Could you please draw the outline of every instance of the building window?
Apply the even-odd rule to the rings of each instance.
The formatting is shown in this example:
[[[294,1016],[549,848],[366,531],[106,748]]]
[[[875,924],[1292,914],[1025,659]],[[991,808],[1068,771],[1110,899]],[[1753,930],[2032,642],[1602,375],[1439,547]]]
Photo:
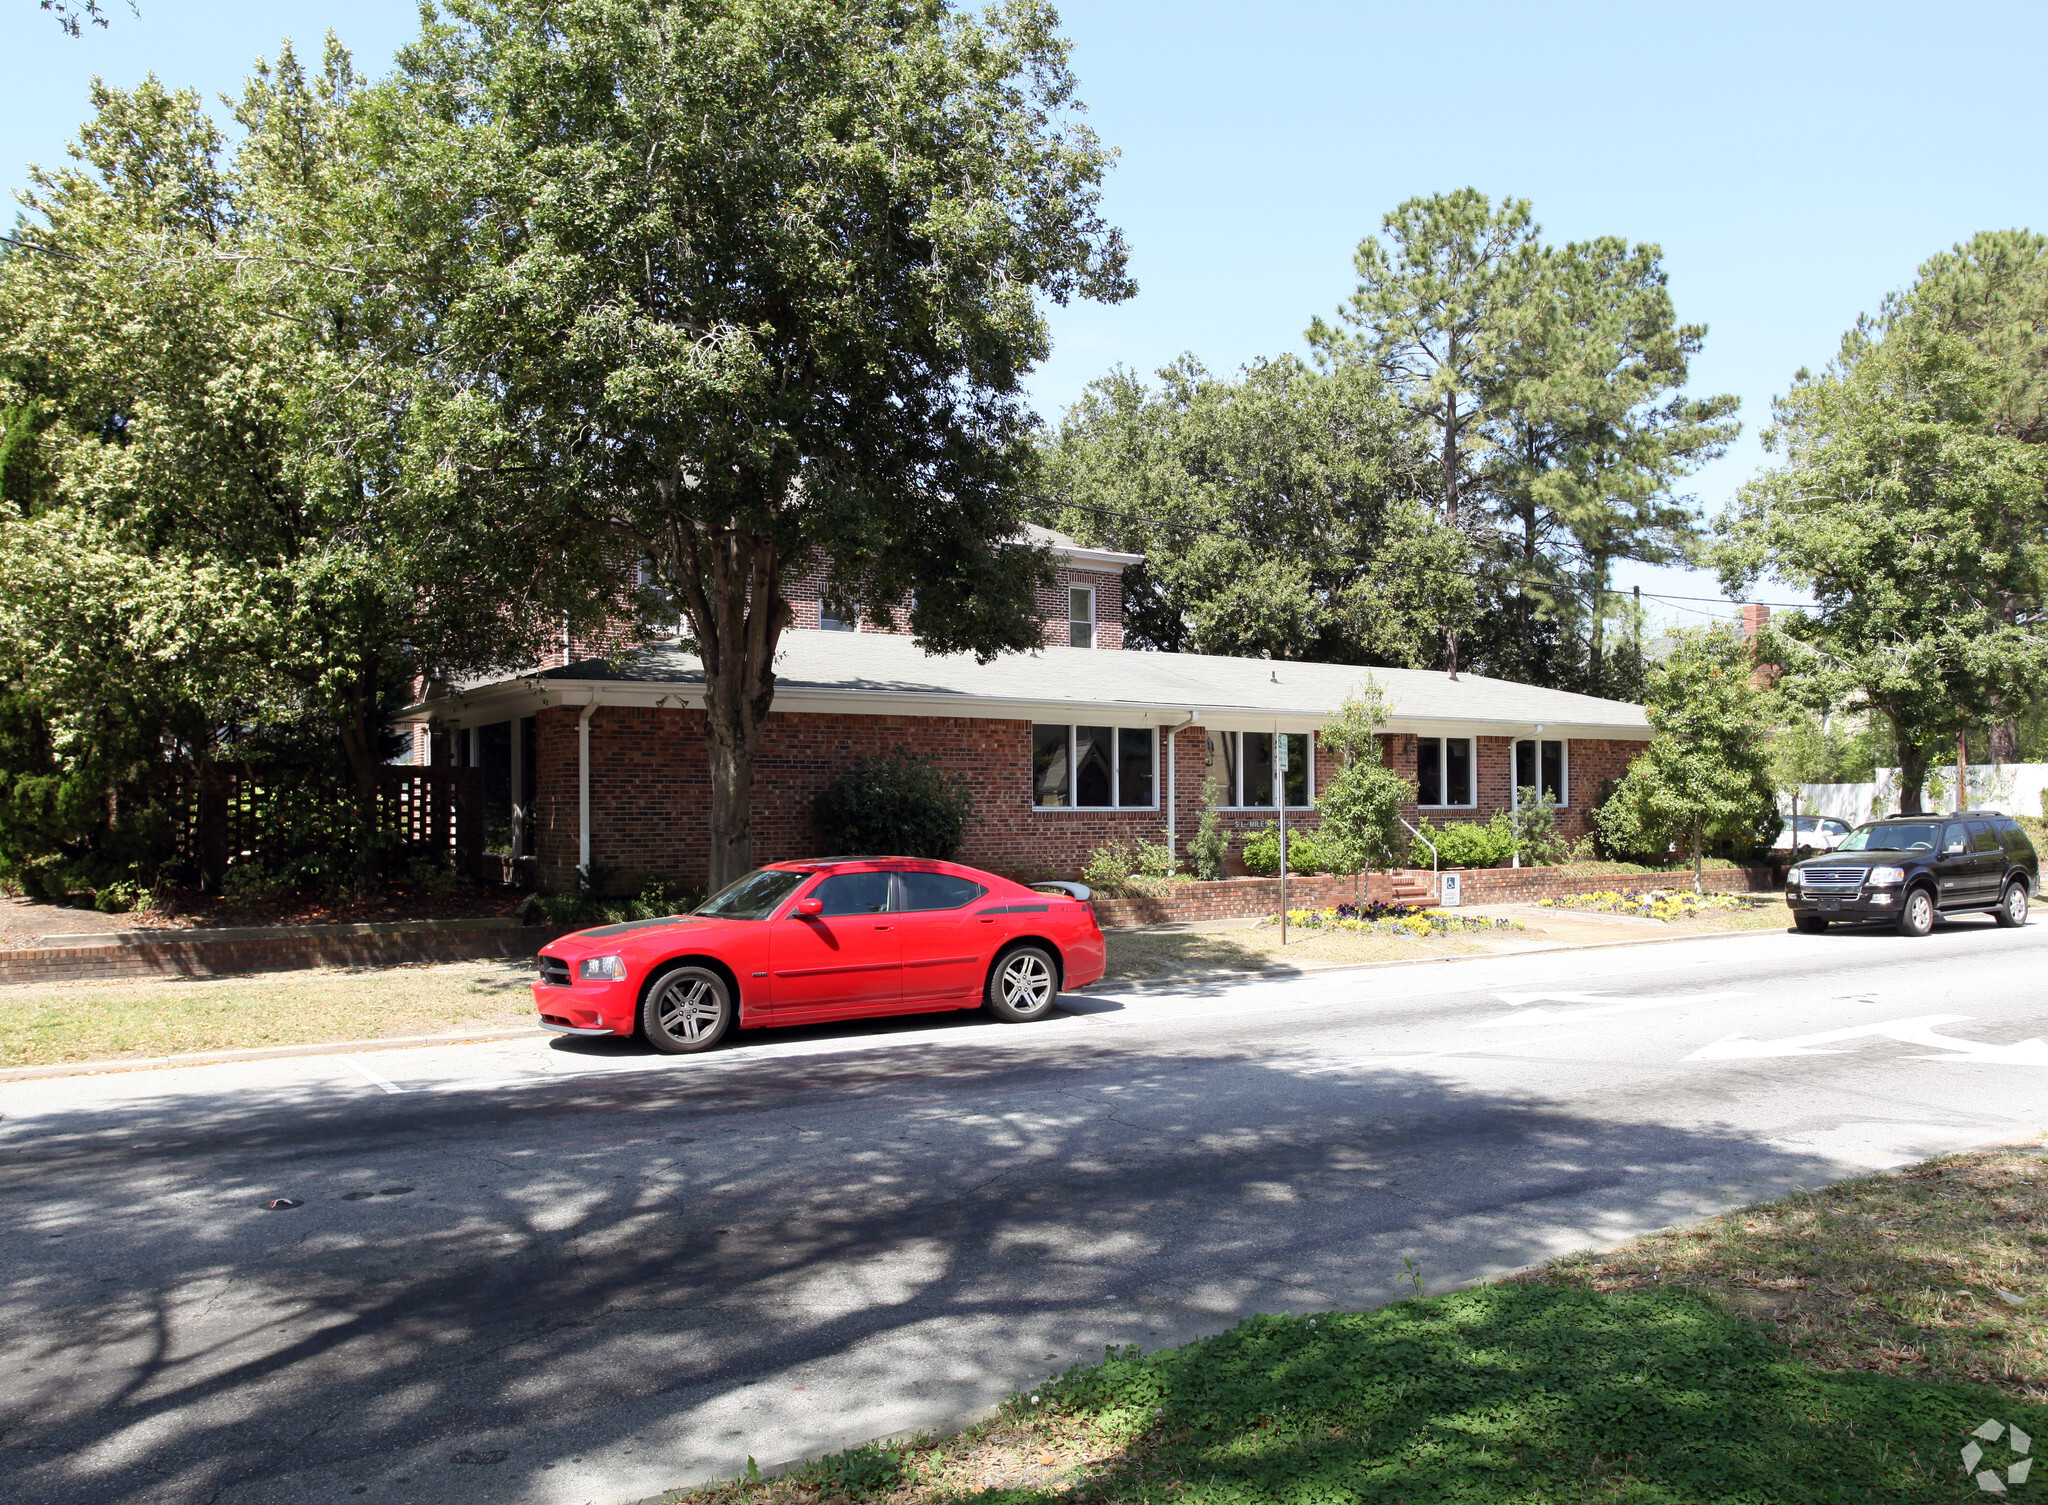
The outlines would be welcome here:
[[[1069,588],[1069,612],[1070,646],[1081,648],[1092,648],[1095,644],[1095,591],[1091,588]]]
[[[1468,807],[1474,805],[1473,746],[1470,738],[1441,738],[1423,737],[1417,739],[1418,806]]]
[[[1148,809],[1156,807],[1157,736],[1152,729],[1038,724],[1033,727],[1033,803],[1035,808]]]
[[[1522,789],[1536,789],[1549,796],[1560,808],[1568,804],[1566,745],[1562,740],[1524,739],[1515,744],[1515,798],[1519,804]]]
[[[858,608],[854,603],[835,597],[823,597],[819,605],[819,625],[821,630],[850,632],[858,630]]]
[[[1288,765],[1284,783],[1284,795],[1288,809],[1308,809],[1314,805],[1313,734],[1209,731],[1206,738],[1207,777],[1222,788],[1221,808],[1274,809],[1283,791],[1276,786],[1276,742],[1285,742]]]

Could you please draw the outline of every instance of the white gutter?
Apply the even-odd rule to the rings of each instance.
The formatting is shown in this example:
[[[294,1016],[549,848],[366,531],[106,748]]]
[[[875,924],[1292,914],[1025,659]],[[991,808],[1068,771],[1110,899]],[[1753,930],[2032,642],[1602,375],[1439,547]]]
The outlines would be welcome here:
[[[589,876],[591,859],[590,764],[590,721],[602,698],[602,689],[594,686],[579,718],[578,733],[579,843],[578,872],[587,880]]]
[[[1168,846],[1177,871],[1178,856],[1177,835],[1177,732],[1201,719],[1199,710],[1189,710],[1184,720],[1172,725],[1162,725],[1158,730],[1166,746],[1166,802]]]

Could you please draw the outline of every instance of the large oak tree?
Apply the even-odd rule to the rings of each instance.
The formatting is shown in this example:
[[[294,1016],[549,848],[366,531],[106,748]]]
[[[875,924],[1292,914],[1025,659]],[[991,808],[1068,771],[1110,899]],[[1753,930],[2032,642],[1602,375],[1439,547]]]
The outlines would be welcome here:
[[[425,363],[473,377],[436,441],[530,550],[533,568],[581,580],[594,600],[641,560],[656,590],[649,613],[679,613],[704,667],[711,771],[710,883],[721,886],[750,867],[752,763],[774,698],[776,646],[791,617],[784,583],[828,557],[838,592],[870,612],[902,607],[925,648],[988,656],[1037,646],[1036,596],[1048,559],[1019,544],[1031,419],[1019,384],[1049,349],[1044,301],[1128,296],[1123,243],[1098,215],[1098,185],[1111,157],[1082,122],[1052,8],[1019,0],[967,15],[934,0],[461,0],[404,55],[392,94],[394,162],[417,283],[433,301]]]

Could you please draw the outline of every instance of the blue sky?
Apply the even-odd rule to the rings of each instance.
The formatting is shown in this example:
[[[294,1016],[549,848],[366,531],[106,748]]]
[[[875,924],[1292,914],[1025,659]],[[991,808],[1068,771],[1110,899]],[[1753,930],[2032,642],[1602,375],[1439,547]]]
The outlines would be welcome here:
[[[1141,293],[1125,305],[1057,310],[1055,354],[1031,386],[1049,420],[1114,363],[1150,371],[1187,349],[1216,371],[1301,346],[1301,329],[1351,290],[1351,251],[1402,198],[1471,184],[1492,196],[1526,196],[1554,241],[1609,233],[1661,244],[1681,318],[1710,326],[1694,389],[1740,395],[1746,432],[1734,452],[1695,477],[1692,490],[1713,510],[1762,463],[1755,436],[1794,369],[1825,362],[1846,327],[1931,254],[1983,228],[2047,228],[2037,65],[2048,46],[2048,7],[1724,3],[1719,6],[1273,3],[1257,6],[1090,0],[1061,7],[1093,126],[1124,153],[1105,193],[1109,216],[1128,234]],[[393,0],[348,5],[143,0],[139,19],[114,2],[111,28],[68,39],[27,0],[10,0],[0,74],[0,171],[16,190],[29,160],[55,161],[83,114],[91,76],[129,85],[147,72],[215,94],[236,88],[251,59],[289,34],[309,53],[332,26],[375,73],[416,26],[413,6]],[[1619,581],[1670,595],[1715,595],[1711,578],[1627,566]],[[1702,603],[1670,603],[1666,619],[1696,622]]]

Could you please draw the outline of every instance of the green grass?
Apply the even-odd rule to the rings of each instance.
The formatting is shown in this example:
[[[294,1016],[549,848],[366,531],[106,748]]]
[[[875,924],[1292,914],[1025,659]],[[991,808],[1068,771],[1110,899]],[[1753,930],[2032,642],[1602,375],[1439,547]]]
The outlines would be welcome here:
[[[1211,1339],[1149,1354],[1118,1349],[1013,1398],[994,1421],[958,1437],[850,1450],[773,1480],[745,1479],[669,1497],[696,1505],[812,1505],[857,1499],[883,1505],[1211,1505],[1838,1505],[1842,1502],[1959,1502],[1984,1498],[1959,1455],[1986,1418],[2048,1438],[2041,1334],[2043,1291],[2036,1152],[2004,1149],[1971,1153],[1770,1203],[1467,1292],[1395,1302],[1371,1312],[1255,1317]],[[1978,1467],[2015,1461],[2001,1441]]]
[[[348,971],[308,971],[210,979],[17,985],[0,989],[0,1068],[439,1033],[462,1028],[498,1028],[532,1022],[531,960],[509,959]]]

